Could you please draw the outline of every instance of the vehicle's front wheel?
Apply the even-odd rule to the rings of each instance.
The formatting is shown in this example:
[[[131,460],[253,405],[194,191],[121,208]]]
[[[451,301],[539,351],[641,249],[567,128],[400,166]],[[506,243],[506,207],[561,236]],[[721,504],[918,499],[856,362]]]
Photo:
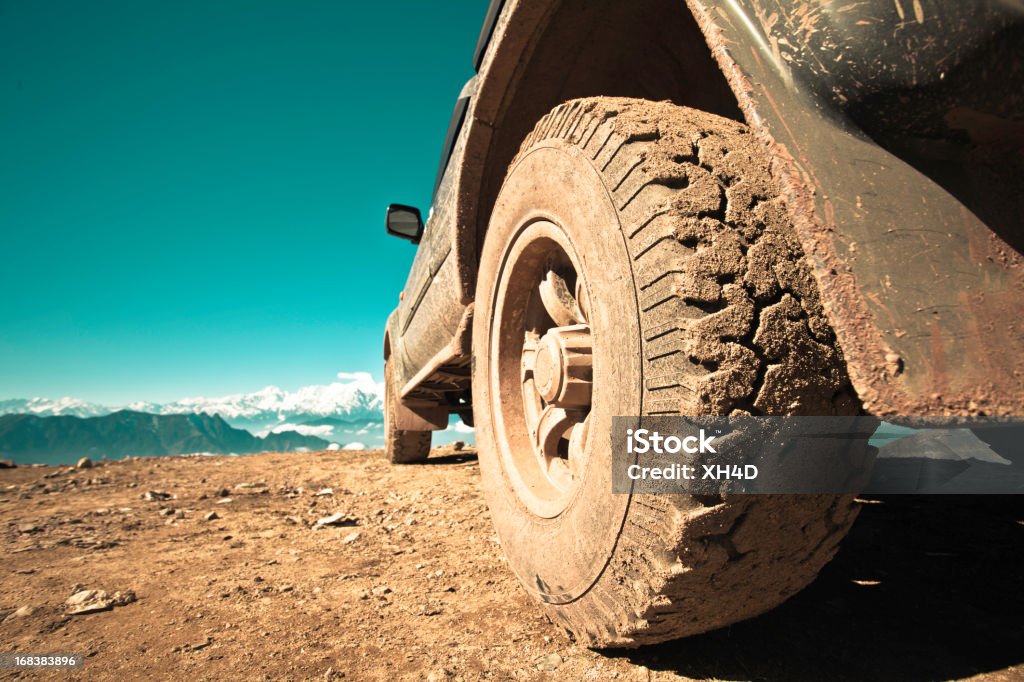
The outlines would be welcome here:
[[[824,495],[694,497],[685,495],[613,495],[611,480],[611,422],[613,415],[857,414],[859,407],[850,389],[841,352],[819,306],[817,293],[755,140],[742,124],[665,103],[602,98],[566,102],[539,122],[511,166],[495,205],[481,256],[474,326],[474,409],[484,491],[508,563],[530,594],[581,641],[593,646],[634,646],[701,632],[765,612],[807,585],[831,556],[856,515],[852,498]]]
[[[385,363],[385,395],[384,418],[385,454],[390,462],[396,464],[408,464],[422,462],[428,458],[431,444],[432,435],[430,431],[414,431],[398,429],[396,415],[398,407],[398,392],[395,382],[392,360],[388,359]]]

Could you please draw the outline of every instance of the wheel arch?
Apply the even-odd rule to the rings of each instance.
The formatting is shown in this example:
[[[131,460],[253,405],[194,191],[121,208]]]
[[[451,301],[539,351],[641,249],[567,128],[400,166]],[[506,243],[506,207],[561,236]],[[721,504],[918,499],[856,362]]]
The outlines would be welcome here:
[[[537,121],[560,103],[575,98],[601,95],[666,100],[742,121],[737,101],[716,62],[694,17],[683,0],[631,0],[628,4],[609,0],[514,0],[505,2],[480,65],[479,87],[473,102],[465,154],[459,176],[458,248],[460,259],[470,266],[459,268],[470,280],[464,289],[471,293],[475,286],[476,266],[492,208],[510,163]]]
[[[479,254],[491,211],[511,159],[533,124],[556,105],[571,98],[600,95],[666,100],[748,123],[761,141],[822,294],[823,308],[841,343],[856,391],[870,412],[882,415],[953,413],[1017,414],[1024,408],[1024,336],[1006,323],[1001,311],[1021,309],[1017,297],[1024,273],[1021,256],[947,191],[870,139],[835,103],[806,84],[813,75],[797,72],[771,48],[778,33],[801,41],[789,26],[775,25],[761,0],[638,0],[626,3],[603,0],[506,0],[481,63],[456,176],[454,243],[464,304],[472,300]],[[951,364],[947,358],[974,357],[984,362]],[[978,282],[986,282],[986,293],[975,294]],[[920,196],[920,204],[908,205],[907,196]],[[858,163],[836,164],[835,158],[855,159]]]

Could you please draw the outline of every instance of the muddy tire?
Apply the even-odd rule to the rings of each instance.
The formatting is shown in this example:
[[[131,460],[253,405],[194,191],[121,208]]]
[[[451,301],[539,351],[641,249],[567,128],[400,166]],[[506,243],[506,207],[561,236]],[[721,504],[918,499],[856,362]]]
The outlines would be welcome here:
[[[821,495],[707,497],[611,494],[611,418],[615,415],[853,415],[859,411],[836,339],[821,311],[817,290],[768,173],[766,161],[747,128],[739,123],[666,103],[602,98],[570,101],[541,119],[513,161],[495,206],[481,256],[474,326],[474,408],[483,485],[493,521],[513,572],[552,618],[589,647],[636,646],[703,632],[760,614],[807,586],[834,552],[857,514],[852,497]]]
[[[385,360],[385,406],[384,413],[385,451],[388,460],[394,464],[411,464],[425,461],[429,455],[432,435],[430,431],[410,431],[398,429],[396,423],[397,396],[398,392],[394,382],[393,369],[390,360]]]

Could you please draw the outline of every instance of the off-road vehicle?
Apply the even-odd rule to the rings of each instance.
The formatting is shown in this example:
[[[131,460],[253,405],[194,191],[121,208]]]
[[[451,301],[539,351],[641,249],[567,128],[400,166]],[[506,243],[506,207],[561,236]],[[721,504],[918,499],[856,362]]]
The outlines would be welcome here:
[[[509,0],[491,3],[475,56],[476,71],[456,103],[425,227],[416,208],[389,206],[386,229],[418,244],[418,253],[384,337],[387,451],[395,464],[426,459],[432,435],[456,414],[475,427],[485,497],[510,567],[550,616],[591,646],[637,645],[701,632],[765,612],[806,586],[833,554],[857,513],[852,495],[615,495],[610,490],[610,427],[614,415],[1024,415],[1024,271],[1021,266],[1024,163],[1024,30],[1019,2],[930,0],[801,1],[753,0]]]

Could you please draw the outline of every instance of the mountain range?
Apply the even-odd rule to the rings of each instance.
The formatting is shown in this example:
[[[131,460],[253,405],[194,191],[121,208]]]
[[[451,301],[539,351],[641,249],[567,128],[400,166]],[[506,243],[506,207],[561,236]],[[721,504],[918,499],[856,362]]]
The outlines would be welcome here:
[[[55,399],[41,398],[0,400],[0,415],[21,415],[49,418],[89,418],[109,416],[123,412],[156,416],[218,416],[229,428],[248,430],[250,437],[268,439],[261,449],[269,443],[286,442],[277,437],[304,436],[322,440],[318,448],[331,446],[352,449],[383,448],[383,385],[366,372],[338,373],[337,381],[327,384],[306,386],[290,392],[272,385],[254,392],[232,394],[219,397],[191,397],[164,403],[139,401],[120,406],[108,406],[71,397]],[[457,440],[473,442],[473,430],[454,417],[448,429],[434,434],[433,441],[437,446]],[[241,445],[200,446],[200,441],[191,449],[168,454],[192,452],[250,452],[242,441],[230,440]],[[81,446],[74,434],[67,449],[54,440],[49,441],[56,450],[69,452]],[[116,443],[126,439],[122,434],[116,438],[108,457],[122,450]],[[149,422],[137,418],[133,423],[142,427]],[[64,433],[64,421],[53,431]],[[173,447],[185,447],[185,441],[173,441],[179,443]],[[77,434],[77,430],[73,428],[66,433]],[[6,450],[0,445],[0,455]],[[89,441],[98,448],[97,441]],[[34,461],[48,461],[45,457]]]
[[[271,385],[255,392],[234,394],[220,397],[190,397],[167,403],[135,402],[122,406],[107,406],[69,397],[54,400],[42,398],[0,400],[0,414],[30,414],[38,416],[62,416],[91,417],[108,415],[123,409],[159,415],[186,414],[218,415],[233,427],[246,429],[259,436],[290,431],[341,442],[360,431],[374,428],[380,431],[383,420],[383,384],[374,381],[369,372],[338,373],[338,381],[323,385],[311,385],[290,392]]]
[[[0,416],[0,453],[21,462],[64,463],[74,462],[81,457],[104,457],[145,456],[202,453],[219,454],[244,454],[268,451],[291,451],[301,449],[327,449],[329,444],[326,440],[293,432],[272,433],[260,438],[243,429],[234,428],[218,415],[196,414],[159,415],[122,409],[109,415],[89,417],[10,414]]]

